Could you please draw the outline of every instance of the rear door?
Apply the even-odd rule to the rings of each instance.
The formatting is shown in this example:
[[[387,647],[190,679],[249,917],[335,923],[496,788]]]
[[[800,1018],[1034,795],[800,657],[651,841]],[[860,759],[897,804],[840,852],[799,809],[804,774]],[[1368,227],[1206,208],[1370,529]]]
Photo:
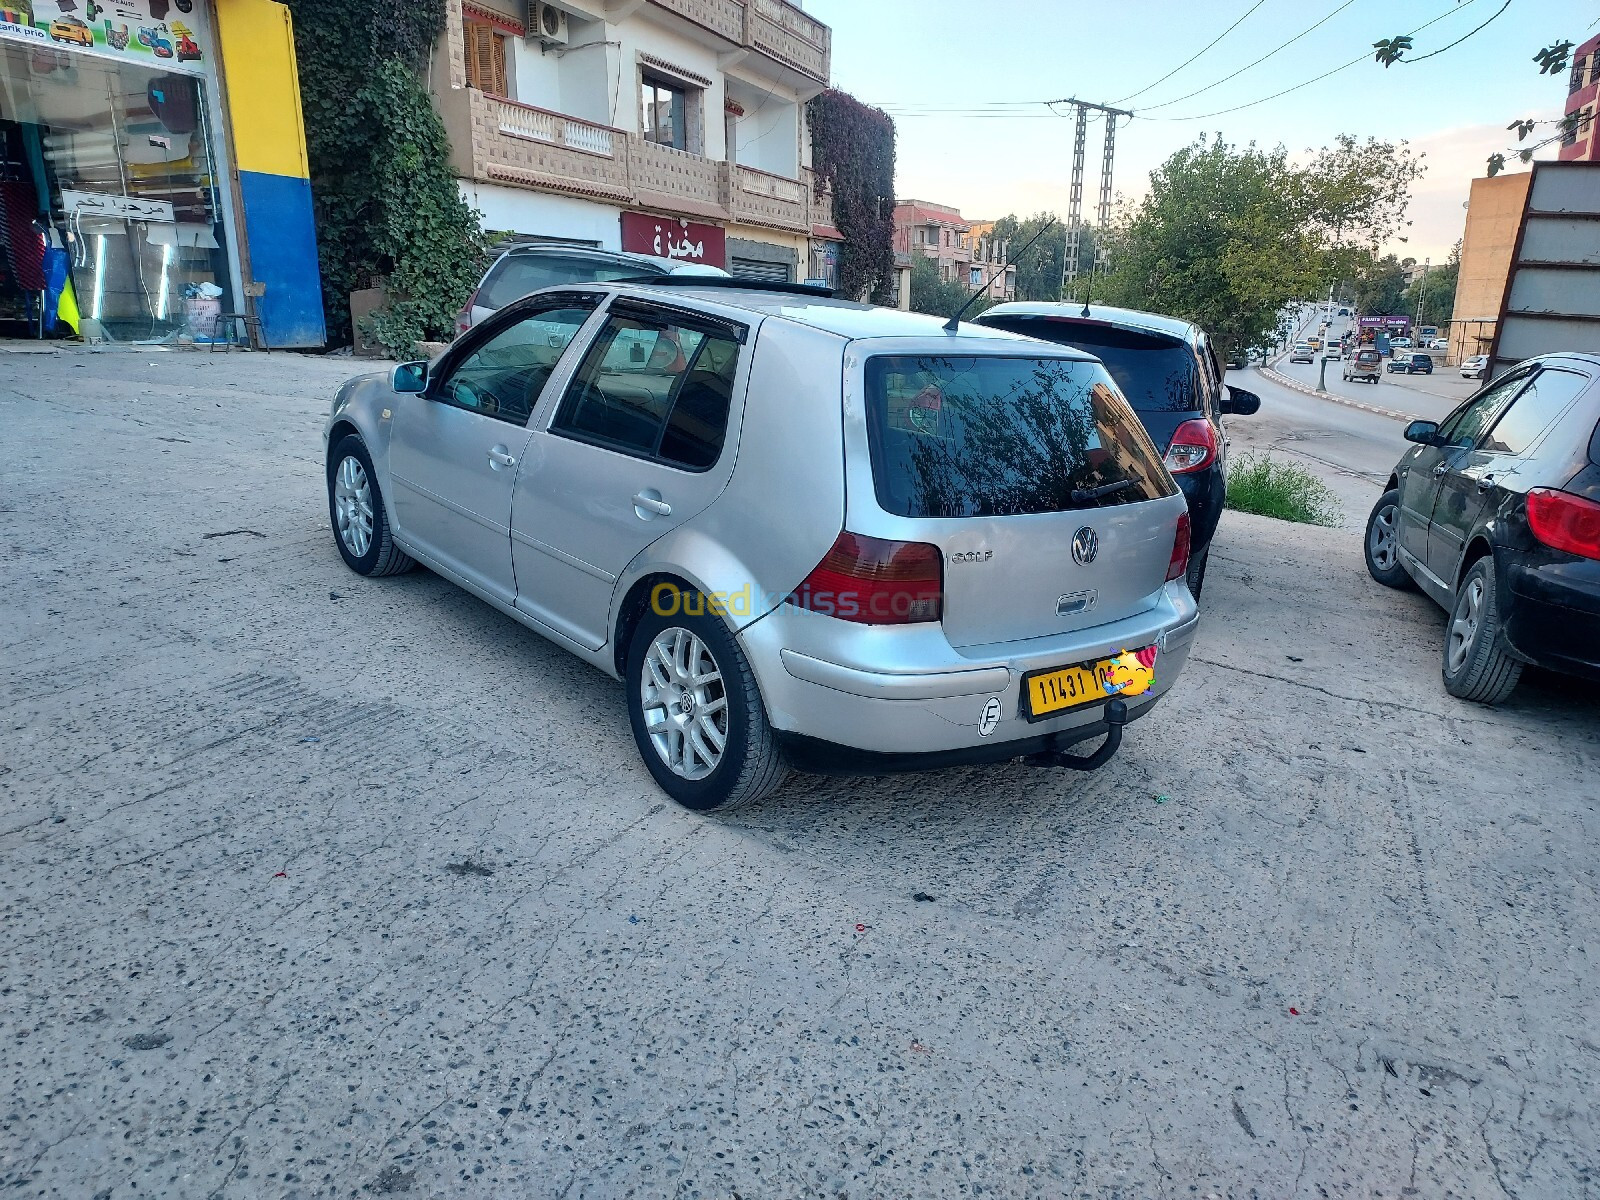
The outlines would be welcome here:
[[[1588,386],[1588,379],[1578,372],[1556,368],[1539,370],[1515,396],[1456,469],[1449,471],[1442,479],[1430,529],[1430,570],[1453,585],[1465,545],[1487,514],[1496,507],[1507,490],[1523,492],[1540,481],[1516,480],[1519,469],[1541,438]]]
[[[531,435],[512,507],[511,535],[518,589],[515,605],[548,627],[592,650],[605,644],[613,590],[625,567],[649,544],[705,509],[725,486],[733,466],[742,384],[747,375],[749,326],[628,299],[614,301],[546,427]]]
[[[1160,598],[1171,559],[1176,524],[1186,508],[1153,443],[1100,363],[1025,355],[882,353],[866,357],[857,383],[864,398],[870,471],[850,467],[848,528],[873,536],[934,543],[944,555],[944,633],[956,648],[1015,641],[1089,628],[1149,610]]]

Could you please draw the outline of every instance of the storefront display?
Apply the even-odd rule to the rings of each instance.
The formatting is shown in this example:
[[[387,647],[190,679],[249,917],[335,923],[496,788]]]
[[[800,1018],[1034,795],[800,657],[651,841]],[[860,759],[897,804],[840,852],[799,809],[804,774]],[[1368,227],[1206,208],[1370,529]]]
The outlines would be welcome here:
[[[6,269],[0,272],[0,320],[10,333],[52,334],[63,316],[61,296],[70,292],[82,336],[111,341],[175,340],[179,335],[210,339],[217,323],[201,327],[186,316],[185,298],[202,285],[221,296],[230,285],[214,137],[204,74],[207,36],[195,0],[174,0],[186,20],[169,13],[166,0],[109,3],[84,0],[92,26],[73,16],[44,18],[41,9],[0,8],[0,200],[7,237]],[[53,305],[44,261],[63,257],[68,269]],[[80,0],[47,0],[53,7],[76,9]]]

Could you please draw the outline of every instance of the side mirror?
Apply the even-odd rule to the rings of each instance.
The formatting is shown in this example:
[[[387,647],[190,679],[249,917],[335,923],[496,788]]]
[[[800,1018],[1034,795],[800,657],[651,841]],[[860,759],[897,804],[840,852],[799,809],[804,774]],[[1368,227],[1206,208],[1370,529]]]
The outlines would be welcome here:
[[[1406,441],[1426,446],[1434,446],[1440,444],[1437,423],[1425,420],[1412,421],[1406,428],[1402,436]]]
[[[392,370],[390,383],[391,389],[397,393],[422,393],[426,387],[429,363],[423,360],[399,364]]]
[[[1259,396],[1251,392],[1228,384],[1226,388],[1227,394],[1221,405],[1221,409],[1224,414],[1247,416],[1257,414],[1261,404]]]

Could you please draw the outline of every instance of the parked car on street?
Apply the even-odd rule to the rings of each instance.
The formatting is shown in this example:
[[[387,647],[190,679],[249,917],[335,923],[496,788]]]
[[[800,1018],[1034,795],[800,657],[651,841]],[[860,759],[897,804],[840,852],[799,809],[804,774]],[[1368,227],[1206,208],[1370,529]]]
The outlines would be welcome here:
[[[1464,359],[1459,365],[1459,372],[1465,378],[1483,379],[1487,363],[1487,355],[1474,355]]]
[[[1034,337],[1093,355],[1103,362],[1164,456],[1165,464],[1185,493],[1192,522],[1188,585],[1197,597],[1202,591],[1210,543],[1222,513],[1226,491],[1227,440],[1222,419],[1224,415],[1253,415],[1261,404],[1255,393],[1223,383],[1223,374],[1208,336],[1195,325],[1169,317],[1114,307],[1023,302],[992,306],[977,320],[980,324]]]
[[[527,294],[545,287],[681,274],[727,277],[727,273],[719,268],[628,252],[614,252],[567,244],[534,242],[514,244],[503,251],[490,266],[464,309],[457,317],[458,336],[498,309]]]
[[[1408,350],[1412,348],[1412,339],[1407,336],[1398,336],[1391,338],[1391,348],[1398,350]]]
[[[1297,363],[1302,362],[1309,365],[1315,362],[1315,351],[1309,343],[1300,342],[1295,344],[1290,356],[1290,363]]]
[[[838,773],[893,771],[1027,758],[1040,765],[1094,769],[1114,755],[1125,723],[1147,714],[1184,666],[1200,615],[1186,583],[1192,522],[1181,491],[1106,367],[1085,353],[991,329],[841,301],[802,286],[672,276],[647,284],[592,284],[546,290],[513,302],[464,333],[438,358],[351,380],[337,392],[325,430],[328,503],[336,547],[351,570],[368,577],[394,574],[420,562],[622,682],[635,744],[656,782],[691,809],[725,809],[772,792],[789,766]],[[498,720],[517,720],[511,698],[492,706]],[[485,687],[515,689],[515,672]],[[1091,755],[1068,748],[1104,737]]]
[[[1430,342],[1426,348],[1435,351],[1447,351],[1449,346],[1448,340],[1444,338],[1435,338]]]
[[[1512,692],[1526,663],[1600,680],[1600,355],[1550,354],[1525,361],[1458,407],[1442,422],[1414,421],[1403,436],[1415,445],[1401,460],[1368,520],[1365,542],[1367,568],[1376,581],[1392,588],[1418,587],[1449,612],[1443,659],[1444,686],[1454,695],[1493,705]]]
[[[1406,374],[1431,374],[1433,370],[1433,361],[1430,355],[1423,353],[1414,353],[1403,357]]]
[[[1344,381],[1363,381],[1375,384],[1379,382],[1381,357],[1376,350],[1369,347],[1362,347],[1344,361],[1343,377]]]

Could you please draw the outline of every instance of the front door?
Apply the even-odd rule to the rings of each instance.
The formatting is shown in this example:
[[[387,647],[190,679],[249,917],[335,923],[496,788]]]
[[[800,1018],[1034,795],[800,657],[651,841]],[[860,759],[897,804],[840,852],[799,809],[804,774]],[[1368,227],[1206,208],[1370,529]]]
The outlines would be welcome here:
[[[1470,461],[1479,440],[1527,378],[1526,372],[1515,372],[1462,404],[1440,425],[1438,432],[1440,445],[1422,447],[1412,452],[1400,483],[1400,544],[1415,560],[1438,576],[1431,524],[1447,479],[1474,465]]]
[[[632,300],[614,301],[547,428],[535,431],[528,444],[512,507],[511,538],[518,587],[517,606],[554,631],[587,648],[598,649],[606,642],[611,601],[619,576],[645,547],[703,510],[726,485],[735,455],[723,443],[736,441],[748,328]]]
[[[458,350],[446,358],[425,393],[398,395],[390,448],[390,470],[397,527],[403,540],[431,561],[491,597],[510,604],[516,595],[509,532],[513,486],[529,436],[528,418],[561,355],[591,313],[595,298],[568,298],[544,307],[520,310],[473,330]]]

